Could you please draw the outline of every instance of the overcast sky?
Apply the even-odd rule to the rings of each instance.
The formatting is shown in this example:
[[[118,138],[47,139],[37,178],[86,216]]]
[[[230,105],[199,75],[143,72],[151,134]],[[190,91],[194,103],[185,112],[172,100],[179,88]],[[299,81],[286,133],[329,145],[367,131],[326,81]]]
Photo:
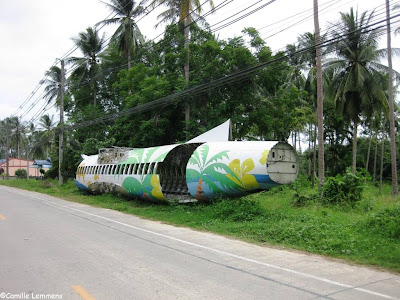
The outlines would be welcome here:
[[[41,110],[44,104],[44,100],[37,101],[43,90],[39,90],[26,102],[46,72],[58,58],[62,56],[73,47],[72,37],[76,37],[81,32],[109,16],[110,12],[100,0],[14,0],[10,1],[0,0],[0,120],[15,114],[21,117],[28,109],[32,110],[22,118],[27,121],[36,113]],[[282,50],[285,45],[296,42],[299,35],[308,31],[313,33],[313,0],[276,0],[250,16],[216,32],[223,39],[241,35],[241,30],[245,27],[255,27],[266,41],[267,45],[274,51]],[[352,6],[361,12],[367,10],[371,11],[376,8],[377,14],[384,13],[385,0],[319,0],[320,12],[320,24],[322,32],[329,27],[329,22],[337,21],[340,17],[339,12],[348,12]],[[206,19],[211,26],[254,4],[246,13],[270,1],[268,0],[234,0],[226,1],[227,5]],[[155,31],[156,17],[160,11],[155,11],[147,16],[138,23],[139,28],[148,39],[153,39],[164,30],[163,24]],[[400,47],[400,36],[392,36],[392,47]],[[104,28],[107,38],[112,34],[112,28]],[[394,68],[400,71],[400,64],[398,58],[394,62]],[[53,109],[47,112],[58,118],[57,112]],[[382,48],[386,46],[386,36],[381,39]],[[224,0],[214,0],[216,6]],[[72,56],[81,56],[76,51]],[[19,108],[25,101],[26,103],[21,109]],[[38,102],[35,106],[31,107],[34,102]],[[392,0],[391,3],[400,2]],[[205,12],[209,9],[205,6]],[[385,16],[381,15],[380,20]]]

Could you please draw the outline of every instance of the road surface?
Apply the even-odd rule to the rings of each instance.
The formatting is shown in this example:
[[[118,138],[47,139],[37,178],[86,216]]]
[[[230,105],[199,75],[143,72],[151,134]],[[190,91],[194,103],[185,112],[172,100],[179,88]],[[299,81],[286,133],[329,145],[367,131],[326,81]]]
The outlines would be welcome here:
[[[0,186],[0,299],[211,299],[400,299],[400,276],[363,267],[353,266],[318,256],[258,246],[207,233],[171,226],[110,210],[70,202],[45,195],[4,186]]]

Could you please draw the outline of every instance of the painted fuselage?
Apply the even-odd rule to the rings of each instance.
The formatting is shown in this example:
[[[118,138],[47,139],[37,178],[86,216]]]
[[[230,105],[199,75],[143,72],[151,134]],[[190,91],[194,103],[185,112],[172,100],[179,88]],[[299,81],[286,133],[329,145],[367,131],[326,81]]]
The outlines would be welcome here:
[[[289,144],[271,141],[250,141],[230,142],[191,143],[118,151],[108,151],[107,155],[103,154],[89,156],[85,156],[77,170],[75,183],[79,189],[89,191],[94,193],[117,192],[155,202],[169,202],[204,201],[215,198],[224,197],[235,197],[262,190],[268,189],[277,185],[290,183],[297,177],[298,167],[297,157],[294,150]]]

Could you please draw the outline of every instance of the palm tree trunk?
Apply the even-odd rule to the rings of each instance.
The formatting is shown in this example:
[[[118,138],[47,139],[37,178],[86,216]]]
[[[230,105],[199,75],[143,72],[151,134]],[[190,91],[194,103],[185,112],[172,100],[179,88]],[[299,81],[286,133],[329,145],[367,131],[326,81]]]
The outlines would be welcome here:
[[[384,155],[384,149],[385,135],[383,135],[382,140],[381,153],[381,157],[380,174],[380,180],[379,189],[379,193],[381,193],[382,189],[382,183],[383,171]]]
[[[352,173],[355,174],[356,170],[357,151],[357,131],[358,123],[357,121],[353,121],[354,126],[353,131],[353,139],[352,156]]]
[[[315,184],[315,180],[316,162],[316,133],[317,127],[318,126],[314,125],[314,135],[313,140],[314,138],[313,145],[313,165],[311,179],[312,177],[312,188],[314,188]]]
[[[301,142],[300,135],[300,131],[298,131],[298,147],[300,154],[302,153]]]
[[[129,49],[127,52],[127,61],[128,71],[130,69],[131,65],[131,54]]]
[[[97,103],[96,89],[95,85],[94,87],[94,90],[93,101],[95,107]]]
[[[375,187],[376,181],[376,174],[377,158],[377,138],[375,134],[375,140],[374,138],[375,144],[375,149],[374,158],[373,175],[373,184]]]
[[[311,152],[312,146],[312,124],[309,124],[309,135],[308,144],[308,148]],[[309,175],[311,179],[311,173],[312,167],[311,169],[312,162],[311,155],[309,155],[308,160],[308,177]]]
[[[369,165],[370,153],[372,141],[373,135],[371,131],[369,142],[367,156],[365,168],[369,173]]]
[[[387,41],[388,61],[389,73],[388,71],[389,79],[389,85],[388,89],[389,97],[389,127],[390,131],[391,151],[391,162],[392,184],[392,195],[398,195],[398,187],[397,170],[396,147],[396,136],[395,131],[394,112],[394,108],[393,85],[393,72],[392,67],[391,48],[391,44],[390,21],[389,0],[386,0],[387,34]]]

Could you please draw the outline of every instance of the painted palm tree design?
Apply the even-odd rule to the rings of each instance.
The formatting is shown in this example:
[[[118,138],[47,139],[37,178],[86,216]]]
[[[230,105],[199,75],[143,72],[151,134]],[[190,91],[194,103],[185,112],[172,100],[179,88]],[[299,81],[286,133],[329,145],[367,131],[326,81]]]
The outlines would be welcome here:
[[[241,187],[236,182],[241,180],[234,171],[227,165],[221,162],[220,161],[224,158],[229,158],[228,154],[228,150],[220,152],[208,158],[209,150],[209,145],[202,145],[199,150],[194,152],[192,156],[189,160],[189,164],[197,166],[197,169],[187,168],[186,174],[188,181],[193,182],[198,181],[198,185],[196,194],[196,198],[202,199],[204,194],[203,190],[203,182],[211,189],[215,195],[225,190],[236,190]]]

